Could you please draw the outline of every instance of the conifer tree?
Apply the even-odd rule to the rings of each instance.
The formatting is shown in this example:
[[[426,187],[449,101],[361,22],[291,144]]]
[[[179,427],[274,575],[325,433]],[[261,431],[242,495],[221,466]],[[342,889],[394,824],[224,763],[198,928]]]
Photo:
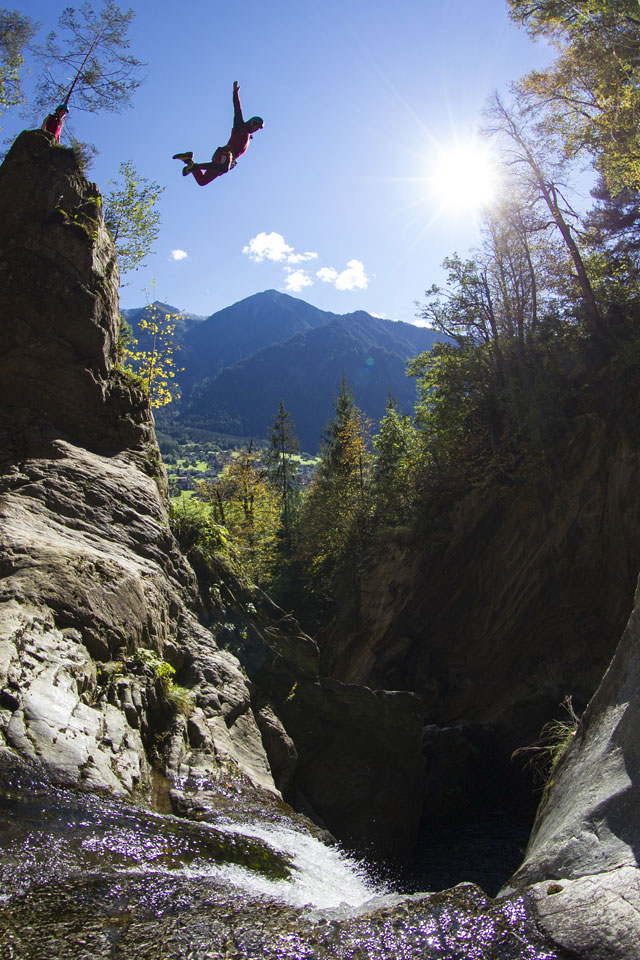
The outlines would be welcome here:
[[[320,463],[302,506],[297,528],[299,557],[309,579],[310,588],[316,599],[333,604],[339,596],[357,610],[359,605],[362,565],[368,545],[368,534],[370,527],[368,484],[370,463],[369,442],[370,423],[356,405],[352,391],[343,378],[334,403],[334,416],[327,426],[320,451]]]
[[[269,456],[271,479],[280,496],[282,521],[285,540],[289,541],[292,525],[293,504],[297,493],[297,464],[293,458],[299,451],[299,443],[291,415],[285,408],[281,397],[279,406],[269,438],[270,445]]]
[[[397,399],[390,395],[387,402],[386,411],[373,442],[374,449],[371,484],[373,509],[376,520],[385,524],[393,524],[405,522],[409,517],[414,500],[417,470],[419,458],[419,443],[416,429],[413,425],[411,416],[404,415],[399,411]]]

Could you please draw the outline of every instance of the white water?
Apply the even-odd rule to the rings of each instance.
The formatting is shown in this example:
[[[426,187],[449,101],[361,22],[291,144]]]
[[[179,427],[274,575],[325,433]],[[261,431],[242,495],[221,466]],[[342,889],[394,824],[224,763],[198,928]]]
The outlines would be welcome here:
[[[269,825],[219,825],[215,828],[231,833],[253,837],[262,840],[274,849],[290,857],[293,863],[292,878],[287,880],[272,880],[241,867],[227,864],[211,866],[207,874],[223,878],[254,896],[267,896],[296,907],[310,906],[321,909],[332,909],[342,906],[357,907],[376,897],[389,893],[386,885],[374,881],[368,876],[364,866],[335,847],[328,846],[312,836],[291,829]]]

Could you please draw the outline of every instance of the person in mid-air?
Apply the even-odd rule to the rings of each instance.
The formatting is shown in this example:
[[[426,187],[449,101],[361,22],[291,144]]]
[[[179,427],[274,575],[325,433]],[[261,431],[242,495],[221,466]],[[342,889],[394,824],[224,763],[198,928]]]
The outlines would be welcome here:
[[[42,129],[53,135],[56,141],[59,142],[64,120],[69,111],[67,106],[63,104],[55,108],[54,112],[46,117],[42,125]]]
[[[244,122],[238,91],[239,87],[238,81],[234,81],[233,88],[234,121],[231,135],[226,145],[222,147],[218,147],[213,155],[211,162],[203,163],[197,163],[193,161],[193,152],[185,152],[174,154],[173,159],[183,160],[184,166],[182,172],[183,177],[192,174],[199,185],[205,186],[221,175],[226,173],[236,165],[237,158],[246,151],[253,134],[264,127],[262,118],[255,116]]]

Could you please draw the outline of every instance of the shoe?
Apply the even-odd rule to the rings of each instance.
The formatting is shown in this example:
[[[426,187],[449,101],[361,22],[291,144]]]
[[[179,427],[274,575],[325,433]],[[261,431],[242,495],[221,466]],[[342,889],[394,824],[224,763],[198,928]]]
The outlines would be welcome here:
[[[196,165],[191,161],[186,161],[182,173],[183,176],[187,176],[194,169]]]
[[[184,152],[175,154],[172,158],[181,160],[185,162],[193,160],[193,152]]]

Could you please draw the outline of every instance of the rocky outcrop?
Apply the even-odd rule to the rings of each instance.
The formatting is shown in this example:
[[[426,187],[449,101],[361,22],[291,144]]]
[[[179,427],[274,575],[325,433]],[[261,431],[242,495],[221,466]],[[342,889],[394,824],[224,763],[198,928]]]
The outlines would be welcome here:
[[[117,367],[118,322],[114,250],[102,223],[98,190],[83,178],[71,153],[39,131],[22,134],[0,168],[0,294],[5,333],[0,351],[0,848],[0,940],[15,960],[84,955],[137,958],[164,956],[403,957],[430,955],[459,960],[471,955],[556,960],[636,960],[640,936],[637,869],[638,613],[551,784],[525,862],[503,897],[495,902],[469,884],[441,894],[389,899],[349,908],[333,896],[337,912],[298,909],[310,901],[304,870],[314,863],[307,845],[315,828],[281,799],[281,795],[355,846],[388,856],[410,848],[425,783],[419,753],[423,705],[415,694],[375,690],[321,676],[316,643],[220,557],[182,553],[169,528],[165,480],[146,397]],[[504,643],[517,627],[525,637],[545,583],[553,592],[548,617],[536,617],[544,648],[570,618],[559,601],[575,597],[575,581],[557,587],[538,572],[555,549],[584,571],[588,551],[578,534],[599,520],[628,552],[617,573],[634,560],[633,453],[624,424],[605,437],[595,418],[581,439],[617,452],[620,465],[601,481],[586,481],[580,508],[566,495],[544,548],[530,564],[531,586],[515,570],[497,595],[489,590],[497,575],[497,558],[529,556],[496,517],[515,516],[496,493],[469,495],[486,503],[480,565],[494,561],[476,589],[460,571],[453,580],[455,597],[466,583],[468,606],[459,620],[476,640],[465,665],[461,634],[443,634],[450,648],[419,658],[415,630],[438,599],[450,614],[451,602],[436,575],[414,611],[398,578],[418,577],[415,564],[389,584],[389,597],[404,613],[396,624],[379,605],[391,651],[383,654],[377,633],[368,665],[350,659],[352,672],[372,677],[386,664],[395,678],[428,694],[433,723],[425,733],[431,778],[451,779],[442,751],[452,754],[452,768],[478,766],[489,724],[526,700],[527,682],[518,678],[507,693],[484,663],[493,637],[494,671],[504,679],[516,661]],[[466,538],[461,529],[438,548],[447,559],[461,561]],[[541,509],[520,515],[525,544],[533,544],[533,518]],[[447,680],[432,687],[429,670],[442,662]],[[474,717],[476,726],[441,728],[460,717]],[[577,632],[562,663],[577,663]],[[291,889],[295,875],[303,885],[293,906]],[[496,596],[481,618],[480,600]],[[585,637],[601,621],[585,619]],[[593,615],[604,595],[586,605]],[[526,652],[524,671],[536,660]]]
[[[423,715],[421,698],[403,691],[372,690],[359,685],[343,683],[321,676],[317,643],[303,633],[293,617],[286,615],[261,592],[242,580],[233,569],[220,570],[220,560],[209,566],[198,550],[189,553],[199,578],[202,598],[218,597],[214,606],[204,602],[203,617],[217,635],[226,634],[225,641],[238,657],[253,690],[254,711],[277,787],[291,804],[331,831],[351,848],[392,862],[410,859],[424,799],[425,774],[421,751]],[[219,620],[224,620],[224,630],[220,631]]]
[[[70,439],[89,450],[109,453],[122,451],[146,453],[141,466],[153,459],[155,440],[149,406],[140,391],[131,390],[113,370],[120,324],[117,306],[118,270],[113,243],[103,223],[99,189],[84,178],[72,151],[52,144],[45,132],[24,132],[14,144],[0,170],[0,288],[2,292],[3,340],[0,355],[0,408],[2,412],[0,451],[5,461],[14,459],[16,450],[24,457],[29,456],[31,440],[36,450],[43,437]]]
[[[102,219],[99,191],[80,174],[74,154],[40,132],[25,132],[15,142],[0,171],[0,230],[4,332],[0,361],[0,574],[1,697],[0,732],[4,749],[40,763],[63,781],[125,795],[149,791],[151,743],[155,741],[175,777],[185,777],[201,759],[212,777],[231,770],[259,787],[276,792],[251,708],[251,695],[236,660],[216,647],[189,608],[198,593],[195,578],[168,529],[166,486],[147,398],[116,367],[119,324],[116,255]],[[186,719],[166,695],[168,670],[192,670],[188,707],[203,733],[196,747],[189,741]],[[125,662],[141,648],[150,652],[154,666],[132,673]]]
[[[524,862],[513,878],[508,889],[530,884],[543,927],[563,945],[575,950],[584,959],[633,956],[640,942],[640,672],[640,589],[630,620],[610,666],[565,751],[554,767],[535,821]]]
[[[397,761],[388,745],[375,757],[377,744],[406,728],[419,727],[415,703],[390,711],[383,696],[369,691],[351,691],[347,699],[369,704],[361,719],[345,711],[317,677],[317,645],[249,586],[216,585],[228,598],[205,610],[200,583],[169,529],[166,477],[159,456],[149,403],[137,383],[118,366],[118,275],[113,243],[103,223],[99,189],[84,178],[72,151],[58,145],[43,131],[21,133],[0,169],[0,303],[4,324],[0,358],[0,758],[39,766],[54,782],[148,801],[157,785],[157,772],[167,777],[164,792],[176,812],[202,818],[239,804],[268,814],[285,788],[292,800],[303,790],[308,810],[348,840],[382,846],[399,822],[405,848],[420,814],[421,764],[416,735]],[[230,625],[250,662],[249,634],[256,636],[259,662],[286,664],[287,686],[280,697],[262,694],[230,649]],[[341,730],[339,759],[321,756],[325,769],[304,756],[319,743],[331,709]],[[353,777],[337,803],[336,780],[353,761],[367,738],[370,782]],[[296,682],[320,692],[310,704],[315,716],[281,709]],[[380,780],[407,776],[414,790],[404,801]],[[262,607],[263,623],[252,600]]]

